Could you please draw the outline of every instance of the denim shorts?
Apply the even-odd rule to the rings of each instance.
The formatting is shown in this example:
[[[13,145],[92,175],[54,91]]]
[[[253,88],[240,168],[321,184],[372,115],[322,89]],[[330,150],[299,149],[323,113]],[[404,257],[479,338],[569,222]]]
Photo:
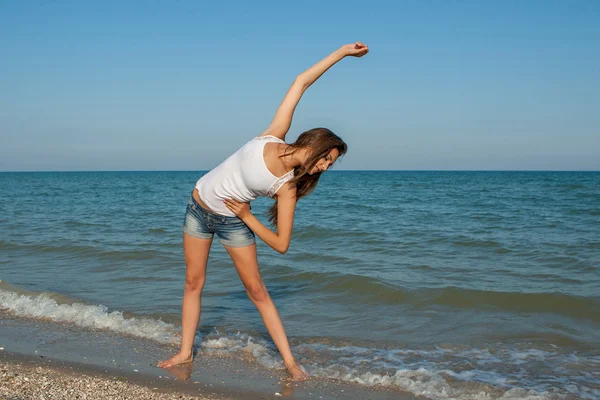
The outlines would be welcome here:
[[[219,215],[203,207],[190,195],[183,224],[183,232],[191,236],[202,239],[212,239],[215,233],[223,245],[231,247],[242,247],[255,244],[255,235],[243,221],[236,216],[231,217]]]

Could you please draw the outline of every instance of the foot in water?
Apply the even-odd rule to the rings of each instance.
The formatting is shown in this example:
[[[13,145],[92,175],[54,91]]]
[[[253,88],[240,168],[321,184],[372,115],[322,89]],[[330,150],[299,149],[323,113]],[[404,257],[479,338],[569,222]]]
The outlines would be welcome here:
[[[297,382],[302,381],[309,379],[309,376],[306,371],[303,367],[296,363],[294,363],[294,364],[288,367],[287,368],[292,380]]]
[[[193,358],[193,353],[184,353],[180,352],[175,355],[167,360],[160,361],[158,362],[158,366],[162,368],[169,368],[176,365],[188,363],[192,362]]]
[[[177,379],[182,381],[186,381],[190,380],[193,369],[193,363],[185,363],[174,366],[170,368],[166,368],[166,373],[173,376]]]

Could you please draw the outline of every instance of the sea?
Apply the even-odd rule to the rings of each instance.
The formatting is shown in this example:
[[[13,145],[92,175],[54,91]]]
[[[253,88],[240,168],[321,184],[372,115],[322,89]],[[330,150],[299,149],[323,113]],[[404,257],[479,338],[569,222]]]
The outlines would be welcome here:
[[[314,193],[298,202],[290,251],[281,256],[258,239],[258,255],[261,274],[281,316],[297,359],[316,380],[352,383],[366,390],[405,393],[428,399],[600,399],[600,172],[476,171],[333,171],[325,173]],[[0,172],[0,317],[49,324],[58,323],[89,332],[99,331],[177,349],[185,271],[181,228],[190,192],[205,171],[126,172]],[[266,371],[282,371],[282,362],[222,245],[215,239],[211,248],[196,344],[199,354],[220,354],[232,358],[245,358]],[[266,225],[270,198],[254,201],[252,212]]]

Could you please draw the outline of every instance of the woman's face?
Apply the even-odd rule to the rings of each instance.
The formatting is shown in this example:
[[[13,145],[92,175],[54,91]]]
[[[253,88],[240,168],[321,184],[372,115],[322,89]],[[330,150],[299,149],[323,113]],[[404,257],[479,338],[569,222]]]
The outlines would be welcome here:
[[[322,172],[326,171],[337,159],[339,156],[339,150],[336,148],[334,148],[324,157],[321,158],[313,168],[309,171],[309,175],[313,175],[313,174],[321,171]]]

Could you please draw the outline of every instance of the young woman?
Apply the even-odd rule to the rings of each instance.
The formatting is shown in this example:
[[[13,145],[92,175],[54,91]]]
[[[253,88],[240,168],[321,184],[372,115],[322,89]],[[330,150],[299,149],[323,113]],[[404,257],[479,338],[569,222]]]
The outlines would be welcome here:
[[[264,133],[251,140],[221,164],[202,177],[197,183],[189,199],[183,227],[183,238],[186,273],[182,309],[182,338],[180,352],[167,360],[159,362],[159,366],[165,368],[192,361],[194,339],[200,315],[202,291],[204,287],[207,261],[212,240],[215,232],[229,254],[250,298],[257,308],[270,335],[278,349],[289,372],[294,380],[305,380],[307,375],[294,359],[279,315],[260,275],[256,251],[255,234],[279,253],[285,253],[290,245],[296,202],[302,197],[312,192],[317,184],[321,173],[327,170],[347,149],[346,144],[327,128],[316,128],[302,133],[294,143],[288,144],[284,141],[291,124],[294,111],[304,91],[332,66],[346,56],[360,57],[368,53],[368,46],[358,42],[343,46],[304,72],[297,76],[278,109],[270,125]],[[249,202],[259,196],[271,196],[276,200],[269,212],[270,221],[276,226],[276,232],[267,228],[251,213]]]

